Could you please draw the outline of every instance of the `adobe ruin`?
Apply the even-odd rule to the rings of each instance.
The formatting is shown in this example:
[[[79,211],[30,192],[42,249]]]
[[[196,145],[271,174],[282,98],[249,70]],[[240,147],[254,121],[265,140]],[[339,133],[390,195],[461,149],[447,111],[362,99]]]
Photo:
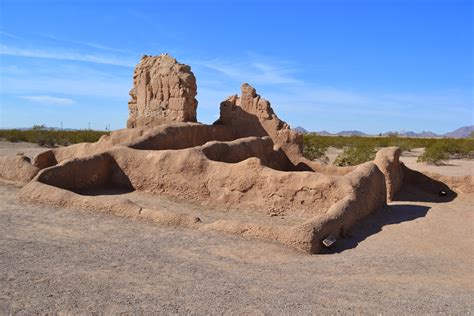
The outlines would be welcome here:
[[[196,80],[189,66],[179,63],[172,57],[167,54],[157,56],[143,56],[139,64],[135,69],[133,77],[133,87],[129,93],[131,97],[129,104],[129,109],[130,113],[127,123],[127,128],[146,127],[152,127],[171,122],[196,122],[196,116],[197,102],[196,98],[197,91]]]
[[[302,157],[303,138],[277,117],[268,101],[259,96],[253,87],[245,83],[241,86],[241,96],[231,96],[221,103],[220,118],[212,125],[196,123],[196,81],[190,67],[179,63],[167,54],[156,57],[145,56],[136,67],[129,106],[130,114],[126,129],[115,131],[94,143],[84,143],[48,150],[36,156],[32,163],[26,156],[0,157],[0,178],[24,184],[19,196],[22,201],[112,213],[122,216],[147,219],[163,224],[184,226],[199,230],[219,231],[252,237],[274,240],[310,253],[318,253],[322,248],[322,240],[329,236],[340,237],[357,222],[375,210],[382,208],[404,187],[416,186],[416,190],[422,190],[434,194],[445,189],[452,198],[455,192],[472,192],[472,177],[462,179],[437,175],[425,175],[407,168],[399,160],[400,148],[386,148],[379,151],[374,161],[351,167],[325,166]]]

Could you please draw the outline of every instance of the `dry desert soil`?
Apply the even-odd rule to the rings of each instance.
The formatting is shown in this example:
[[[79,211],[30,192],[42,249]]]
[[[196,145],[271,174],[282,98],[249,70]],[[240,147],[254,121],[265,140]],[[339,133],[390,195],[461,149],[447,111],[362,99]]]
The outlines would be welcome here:
[[[0,314],[71,313],[130,313],[156,311],[166,314],[412,314],[471,314],[474,309],[474,252],[473,213],[474,195],[461,194],[451,202],[439,203],[419,201],[395,202],[371,215],[353,230],[350,237],[337,241],[336,246],[324,254],[308,255],[275,243],[229,235],[163,226],[143,221],[90,212],[21,204],[16,199],[19,188],[7,183],[0,183]],[[473,161],[451,161],[451,166],[433,167],[416,163],[416,152],[401,158],[412,168],[454,175],[473,174]],[[0,142],[0,155],[22,152],[30,156],[45,149],[32,145]]]

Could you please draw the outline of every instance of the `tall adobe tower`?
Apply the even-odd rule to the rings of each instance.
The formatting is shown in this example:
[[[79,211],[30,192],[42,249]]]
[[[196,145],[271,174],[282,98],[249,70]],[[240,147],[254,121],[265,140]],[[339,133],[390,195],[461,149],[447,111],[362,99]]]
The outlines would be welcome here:
[[[128,105],[130,113],[127,123],[127,128],[144,127],[154,127],[165,123],[176,122],[196,122],[196,115],[197,103],[196,96],[197,92],[196,79],[189,66],[179,63],[172,57],[166,54],[158,56],[144,56],[134,70],[133,87],[130,91],[131,98]]]

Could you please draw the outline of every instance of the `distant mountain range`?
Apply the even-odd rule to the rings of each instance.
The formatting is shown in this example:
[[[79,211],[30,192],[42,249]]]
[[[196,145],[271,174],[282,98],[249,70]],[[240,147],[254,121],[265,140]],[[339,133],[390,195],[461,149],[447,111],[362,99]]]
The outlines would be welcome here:
[[[382,136],[397,135],[402,137],[425,138],[465,138],[469,137],[470,133],[474,131],[474,125],[459,128],[451,132],[443,134],[437,134],[430,131],[423,131],[418,133],[411,131],[387,132],[382,134]],[[315,134],[323,136],[378,136],[374,135],[367,134],[357,130],[341,131],[337,133],[331,133],[327,131],[323,130],[323,131],[314,132]],[[293,130],[303,133],[311,133],[302,127],[298,126]]]
[[[294,131],[305,134],[306,133],[308,133],[308,131],[302,127],[298,126],[292,129],[294,130]]]
[[[442,136],[446,137],[459,138],[464,138],[469,136],[472,131],[473,133],[474,129],[474,125],[470,125],[472,126],[467,126],[459,128],[451,132],[447,133]]]
[[[396,135],[404,137],[423,138],[438,138],[443,137],[443,135],[439,135],[429,131],[423,131],[418,133],[411,131],[401,131],[399,132],[388,132],[381,134],[384,136]]]

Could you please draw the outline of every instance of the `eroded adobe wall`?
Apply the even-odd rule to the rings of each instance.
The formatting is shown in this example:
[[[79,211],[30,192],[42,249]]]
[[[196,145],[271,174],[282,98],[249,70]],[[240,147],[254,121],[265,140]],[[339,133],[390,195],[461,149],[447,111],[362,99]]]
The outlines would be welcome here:
[[[114,161],[110,155],[106,154],[101,154],[99,155],[94,155],[82,158],[78,158],[68,161],[65,166],[59,165],[38,174],[38,181],[60,188],[69,190],[75,192],[80,192],[86,190],[92,190],[100,188],[110,184],[111,174],[112,176],[111,166]]]
[[[33,160],[33,165],[41,169],[52,166],[66,160],[91,155],[105,151],[117,145],[138,149],[149,150],[157,150],[180,149],[193,147],[202,145],[209,141],[219,140],[220,141],[228,141],[236,139],[235,132],[231,128],[224,126],[205,125],[198,123],[177,123],[171,123],[163,124],[154,128],[142,128],[124,129],[111,132],[110,136],[104,135],[98,141],[93,143],[81,143],[49,150],[38,154]]]
[[[202,146],[202,151],[209,160],[231,163],[236,163],[252,157],[259,158],[262,164],[273,169],[281,171],[296,171],[295,167],[284,153],[282,150],[275,150],[273,141],[270,137],[266,136],[262,138],[258,137],[252,137],[242,138],[228,142],[223,142],[215,141],[209,142]]]
[[[135,149],[150,150],[155,150],[182,149],[200,146],[210,141],[230,141],[236,139],[236,136],[232,129],[225,126],[220,126],[206,125],[198,123],[174,123],[170,124],[165,124],[151,130],[149,130],[142,136],[127,142],[123,142],[122,145]]]
[[[227,163],[208,160],[197,148],[162,151],[139,151],[123,147],[92,156],[68,161],[54,167],[43,170],[36,178],[21,190],[20,197],[23,201],[109,212],[124,216],[152,219],[158,222],[174,225],[182,225],[204,230],[216,230],[260,238],[272,239],[311,253],[319,252],[322,240],[330,234],[338,237],[360,219],[385,204],[384,176],[373,162],[362,164],[345,177],[328,177],[309,172],[281,172],[262,166],[260,159],[252,158],[236,163]],[[283,226],[272,224],[244,222],[232,220],[219,220],[203,225],[198,219],[185,214],[146,209],[122,197],[93,196],[75,193],[87,188],[122,184],[123,176],[131,184],[131,189],[172,196],[218,207],[251,209],[256,212],[274,211],[307,219],[304,224],[295,226]],[[119,169],[122,175],[117,183],[114,175]],[[250,151],[257,150],[252,144]]]
[[[130,91],[129,109],[130,113],[127,123],[127,128],[146,127],[154,127],[165,123],[174,122],[196,122],[196,115],[197,103],[196,96],[197,92],[196,79],[189,66],[179,63],[172,57],[166,54],[158,56],[144,56],[136,67],[134,72],[133,81],[133,87]]]
[[[257,136],[261,137],[266,136],[271,137],[276,145],[280,147],[294,164],[298,163],[302,156],[303,142],[303,135],[290,129],[289,125],[277,117],[273,110],[269,101],[257,94],[255,88],[244,82],[241,87],[241,96],[234,95],[222,102],[220,106],[220,118],[213,124],[229,126],[233,127],[240,137]]]
[[[379,168],[383,173],[386,179],[387,197],[389,201],[393,200],[395,195],[401,188],[403,183],[404,175],[403,169],[399,159],[401,152],[400,148],[396,147],[389,147],[379,150],[377,153],[374,161]]]
[[[344,177],[350,184],[350,189],[343,198],[332,205],[327,212],[311,220],[304,224],[294,228],[285,236],[287,238],[286,243],[311,253],[318,253],[323,246],[321,241],[328,236],[331,235],[337,238],[345,236],[356,223],[374,211],[383,207],[386,205],[386,191],[384,174],[380,170],[373,162],[368,162],[358,166],[355,170]]]
[[[14,156],[6,156],[0,157],[0,178],[3,179],[23,184],[27,183],[36,176],[40,169],[32,165],[30,159],[23,155],[18,155]]]
[[[38,181],[58,187],[76,192],[89,188],[99,188],[103,186],[115,186],[117,182],[111,173],[117,171],[109,166],[116,166],[127,180],[121,183],[129,183],[130,188],[139,191],[179,198],[188,201],[194,201],[204,205],[221,206],[240,209],[249,207],[261,212],[282,211],[305,217],[310,217],[323,212],[334,203],[345,196],[350,188],[350,184],[343,178],[318,175],[312,172],[288,172],[278,171],[264,166],[259,158],[253,157],[234,163],[209,160],[200,147],[180,150],[149,151],[145,150],[136,150],[124,147],[116,147],[107,152],[67,161],[51,168],[45,169],[38,175]],[[249,151],[248,156],[258,155],[258,148],[253,145],[244,144],[242,150]]]

